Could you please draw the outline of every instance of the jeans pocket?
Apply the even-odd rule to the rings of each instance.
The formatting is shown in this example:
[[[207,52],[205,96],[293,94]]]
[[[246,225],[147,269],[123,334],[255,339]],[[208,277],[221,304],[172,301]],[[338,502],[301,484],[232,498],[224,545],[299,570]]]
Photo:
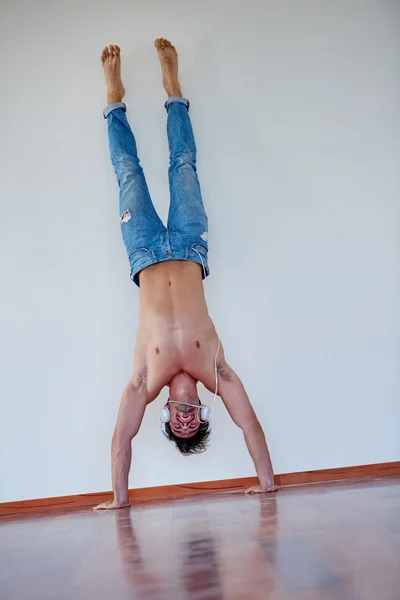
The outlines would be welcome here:
[[[130,276],[131,280],[135,282],[139,286],[139,281],[137,275],[141,270],[154,263],[156,260],[154,251],[150,250],[144,247],[135,250],[129,254],[129,261],[131,269]]]
[[[136,260],[143,257],[144,258],[148,258],[149,255],[153,260],[155,257],[154,252],[144,247],[143,248],[139,248],[130,253],[128,257],[131,262],[132,258]]]
[[[194,253],[195,253],[200,260],[203,270],[203,280],[207,275],[207,268],[208,252],[208,248],[206,244],[196,242],[191,245],[189,254],[193,252]]]
[[[131,268],[134,273],[151,264],[155,262],[156,260],[154,251],[150,250],[146,248],[138,248],[129,254],[129,261]]]
[[[199,252],[204,258],[207,258],[208,252],[208,247],[206,243],[204,243],[196,242],[192,244],[190,250],[194,250]]]

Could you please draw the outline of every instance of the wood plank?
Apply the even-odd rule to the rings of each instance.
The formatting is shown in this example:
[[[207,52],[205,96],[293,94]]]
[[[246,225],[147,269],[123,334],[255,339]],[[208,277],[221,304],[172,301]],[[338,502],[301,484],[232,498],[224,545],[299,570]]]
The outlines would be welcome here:
[[[164,599],[209,600],[400,600],[399,546],[400,476],[387,478],[350,480],[305,486],[290,486],[267,498],[260,496],[246,497],[242,494],[204,494],[180,500],[154,501],[151,505],[139,504],[113,514],[95,513],[90,509],[78,512],[69,510],[25,517],[2,517],[0,531],[0,596],[2,600],[46,599],[69,600],[91,599],[100,600]]]
[[[241,490],[256,484],[258,480],[255,476],[254,477],[240,478],[183,484],[149,487],[129,490],[129,498],[135,502],[144,502],[156,500],[176,499],[188,496],[216,492]],[[113,496],[112,491],[103,492],[27,500],[4,503],[0,503],[0,516],[13,514],[36,513],[43,513],[51,510],[80,508],[94,505],[111,500]]]
[[[381,463],[347,467],[327,469],[281,474],[276,476],[278,486],[283,486],[305,484],[333,481],[338,480],[353,479],[370,477],[400,476],[400,461],[395,462]]]
[[[129,491],[130,499],[136,503],[175,499],[200,494],[209,494],[215,492],[243,490],[257,483],[257,478],[253,477],[191,483],[133,489]],[[400,461],[395,462],[383,463],[328,469],[279,474],[274,477],[278,486],[285,486],[326,482],[338,480],[354,479],[370,477],[377,477],[400,476]],[[0,503],[0,516],[31,513],[41,513],[56,510],[89,507],[112,499],[113,495],[111,491],[83,494]]]

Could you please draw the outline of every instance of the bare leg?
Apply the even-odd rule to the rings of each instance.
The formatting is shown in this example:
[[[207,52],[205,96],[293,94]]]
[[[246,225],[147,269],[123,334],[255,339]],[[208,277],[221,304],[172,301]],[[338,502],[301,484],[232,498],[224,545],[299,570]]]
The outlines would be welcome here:
[[[171,43],[171,42],[163,38],[158,38],[155,42],[155,46],[158,52],[162,71],[164,87],[169,97],[182,97],[181,90],[178,78],[178,55],[176,49]]]

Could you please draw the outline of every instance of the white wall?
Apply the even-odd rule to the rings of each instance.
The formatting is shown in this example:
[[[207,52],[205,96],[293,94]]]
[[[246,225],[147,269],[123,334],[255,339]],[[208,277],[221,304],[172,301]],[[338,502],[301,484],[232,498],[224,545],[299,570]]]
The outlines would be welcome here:
[[[37,2],[3,0],[0,11],[0,250],[1,254],[0,381],[0,501],[110,490],[110,442],[121,392],[131,373],[135,331],[138,324],[138,291],[129,278],[129,269],[119,231],[118,192],[108,155],[106,125],[101,115],[106,95],[99,55],[105,44],[118,43],[123,49],[123,71],[129,114],[155,204],[165,218],[168,204],[164,95],[153,40],[160,35],[172,39],[180,52],[182,88],[193,104],[191,113],[199,149],[199,170],[210,223],[210,259],[212,275],[205,285],[210,311],[225,345],[227,357],[243,379],[268,437],[276,472],[281,472],[400,460],[399,306],[400,297],[398,224],[400,137],[400,2],[386,0],[190,1]],[[246,476],[255,473],[240,435],[219,402],[216,412],[212,445],[205,455],[184,459],[161,436],[156,425],[161,399],[150,407],[135,445],[130,487],[136,487]]]

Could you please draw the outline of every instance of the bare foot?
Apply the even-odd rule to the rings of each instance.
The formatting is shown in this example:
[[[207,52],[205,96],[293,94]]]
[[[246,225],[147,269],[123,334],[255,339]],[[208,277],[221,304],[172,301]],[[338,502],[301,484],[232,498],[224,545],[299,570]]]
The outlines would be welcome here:
[[[180,85],[178,79],[178,55],[176,49],[171,43],[171,42],[163,38],[159,38],[155,40],[155,46],[158,52],[162,71],[164,87],[169,97],[174,96],[182,97]]]
[[[125,90],[121,80],[121,69],[120,48],[115,45],[111,45],[104,48],[101,57],[103,67],[107,86],[107,103],[111,104],[115,102],[120,102],[125,94]]]

